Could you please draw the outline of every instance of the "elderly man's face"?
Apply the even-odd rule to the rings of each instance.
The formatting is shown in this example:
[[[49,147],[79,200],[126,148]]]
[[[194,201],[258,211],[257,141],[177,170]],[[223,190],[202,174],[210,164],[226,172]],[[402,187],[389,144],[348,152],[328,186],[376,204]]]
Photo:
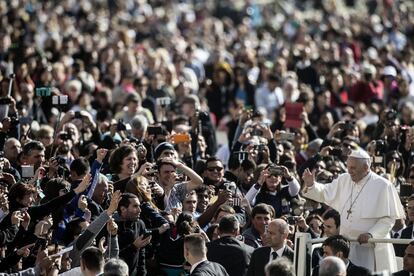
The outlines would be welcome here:
[[[350,174],[352,181],[357,182],[359,181],[366,176],[369,170],[367,164],[363,164],[363,160],[352,157],[349,157],[347,160],[347,166],[349,175]]]
[[[19,141],[14,139],[11,139],[5,143],[4,150],[4,155],[7,159],[11,160],[15,159],[22,150],[22,149],[21,145]]]

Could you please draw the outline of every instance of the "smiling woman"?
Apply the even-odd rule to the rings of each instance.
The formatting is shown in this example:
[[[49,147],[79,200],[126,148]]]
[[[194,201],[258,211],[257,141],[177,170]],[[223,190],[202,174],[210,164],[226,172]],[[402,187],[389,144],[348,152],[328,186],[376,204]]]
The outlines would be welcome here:
[[[109,162],[110,169],[113,174],[112,180],[115,181],[127,178],[131,176],[136,170],[138,166],[138,160],[137,153],[134,147],[127,145],[120,147],[113,152],[110,157]]]

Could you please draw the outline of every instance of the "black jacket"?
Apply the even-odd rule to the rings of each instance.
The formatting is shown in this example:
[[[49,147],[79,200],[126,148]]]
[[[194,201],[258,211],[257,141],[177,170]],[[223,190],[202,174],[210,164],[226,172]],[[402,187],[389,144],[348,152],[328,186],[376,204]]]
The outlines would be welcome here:
[[[134,221],[126,221],[122,220],[119,216],[114,216],[115,221],[118,226],[118,230],[119,256],[122,259],[128,264],[129,270],[129,275],[136,276],[134,275],[146,276],[145,259],[145,248],[138,249],[134,246],[133,241],[145,232],[145,225],[142,220],[139,219]]]
[[[190,275],[191,276],[228,276],[228,275],[225,269],[220,264],[213,262],[207,261],[205,261],[201,263],[197,265],[197,266]]]
[[[391,274],[394,276],[409,276],[410,274],[410,273],[403,270],[402,270],[400,271],[399,271],[395,273]]]
[[[347,268],[347,275],[354,276],[367,276],[371,275],[369,270],[363,267],[357,266],[355,265],[351,262],[349,262],[349,264]],[[319,265],[315,267],[312,272],[312,276],[318,276],[319,274]]]
[[[246,275],[251,256],[254,250],[254,248],[243,243],[233,237],[223,237],[207,244],[208,251],[207,256],[208,260],[219,263],[226,269],[227,273],[231,276],[241,276]]]
[[[264,268],[269,261],[270,257],[271,248],[269,247],[260,247],[255,250],[252,255],[250,263],[247,274],[249,276],[265,276],[265,273]],[[293,261],[294,253],[292,249],[290,249],[290,247],[286,245],[284,250],[282,256],[285,257],[291,261]]]
[[[405,251],[408,245],[406,244],[394,244],[395,253],[397,257],[404,257]],[[402,239],[412,239],[413,227],[413,225],[411,225],[402,230],[401,235],[399,238]]]

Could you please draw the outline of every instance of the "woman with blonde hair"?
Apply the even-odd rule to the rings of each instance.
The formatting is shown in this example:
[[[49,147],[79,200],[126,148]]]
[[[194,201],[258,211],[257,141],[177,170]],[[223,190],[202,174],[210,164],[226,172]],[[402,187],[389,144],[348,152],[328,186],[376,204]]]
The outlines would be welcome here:
[[[127,183],[125,188],[125,192],[131,193],[136,195],[142,204],[144,202],[148,202],[151,207],[157,210],[159,210],[158,209],[153,201],[152,196],[151,186],[149,181],[146,177],[142,176],[138,176],[134,178],[133,178]]]
[[[168,223],[160,213],[158,209],[153,201],[152,196],[151,186],[147,178],[143,176],[137,176],[128,181],[125,188],[125,192],[133,194],[137,196],[141,204],[140,206],[141,210],[141,214],[140,216],[143,221],[148,229],[160,227],[164,224]]]

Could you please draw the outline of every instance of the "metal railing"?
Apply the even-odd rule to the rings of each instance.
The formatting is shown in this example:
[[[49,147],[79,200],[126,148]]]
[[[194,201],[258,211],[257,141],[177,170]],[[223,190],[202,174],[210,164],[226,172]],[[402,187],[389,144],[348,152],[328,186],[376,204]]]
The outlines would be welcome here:
[[[295,236],[294,265],[297,276],[306,276],[307,268],[311,272],[311,268],[312,244],[323,243],[326,238],[322,238],[312,239],[310,233],[302,233],[298,232]],[[413,240],[409,239],[380,239],[370,238],[367,243],[381,243],[404,244],[408,244]],[[358,240],[355,238],[348,239],[352,242],[356,242]]]

